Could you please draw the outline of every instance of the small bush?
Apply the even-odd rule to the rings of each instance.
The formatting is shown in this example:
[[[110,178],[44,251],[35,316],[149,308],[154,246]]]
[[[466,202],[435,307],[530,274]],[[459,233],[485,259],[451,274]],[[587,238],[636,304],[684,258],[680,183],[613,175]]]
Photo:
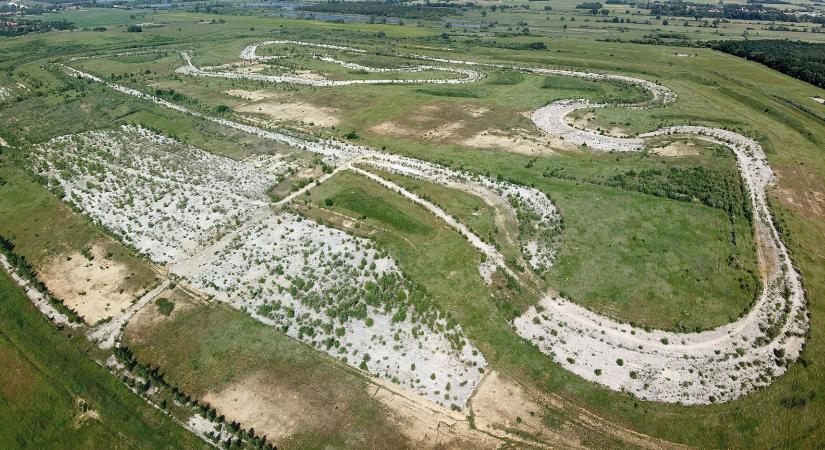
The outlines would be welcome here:
[[[174,308],[174,302],[173,302],[167,298],[158,298],[155,302],[159,313],[165,316],[169,316]]]

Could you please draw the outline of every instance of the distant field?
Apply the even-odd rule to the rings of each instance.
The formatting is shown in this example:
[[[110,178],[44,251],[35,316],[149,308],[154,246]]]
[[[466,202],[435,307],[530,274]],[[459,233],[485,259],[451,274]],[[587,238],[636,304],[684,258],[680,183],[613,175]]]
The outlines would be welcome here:
[[[84,337],[72,337],[57,331],[31,304],[20,290],[4,272],[0,277],[0,407],[0,437],[6,445],[16,448],[167,448],[210,448],[205,443],[164,416],[145,402],[90,358]]]

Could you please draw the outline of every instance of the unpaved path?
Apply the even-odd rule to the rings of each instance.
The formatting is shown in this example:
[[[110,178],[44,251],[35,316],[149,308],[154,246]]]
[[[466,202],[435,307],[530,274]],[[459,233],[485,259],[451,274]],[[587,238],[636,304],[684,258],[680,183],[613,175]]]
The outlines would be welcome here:
[[[100,348],[105,349],[113,348],[121,333],[123,328],[133,316],[136,313],[147,304],[156,298],[158,295],[169,287],[171,283],[169,279],[164,279],[155,287],[142,296],[142,297],[121,314],[115,316],[109,321],[97,327],[90,330],[87,334],[90,340],[97,342]]]

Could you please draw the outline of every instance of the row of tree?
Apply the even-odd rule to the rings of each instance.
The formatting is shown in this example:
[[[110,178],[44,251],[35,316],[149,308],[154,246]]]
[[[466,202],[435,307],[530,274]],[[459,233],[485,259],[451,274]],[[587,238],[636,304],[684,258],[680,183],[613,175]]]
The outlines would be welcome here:
[[[52,20],[46,21],[42,20],[14,19],[0,19],[0,36],[18,36],[34,32],[46,32],[56,30],[70,30],[75,29],[75,25],[71,22],[66,20]]]
[[[303,5],[298,8],[303,11],[342,14],[353,14],[384,17],[395,17],[407,19],[426,20],[438,20],[450,16],[458,14],[460,9],[458,4],[450,3],[401,4],[399,3],[374,1],[352,2],[332,1],[334,2]],[[473,3],[461,6],[465,8],[471,8],[475,6]]]
[[[709,3],[697,3],[674,0],[666,2],[654,2],[647,5],[652,15],[665,16],[693,17],[697,19],[702,18],[719,18],[745,20],[758,20],[769,21],[825,23],[825,16],[821,16],[809,14],[799,14],[792,11],[787,11],[752,3],[742,4],[724,4],[720,5]]]
[[[786,40],[731,40],[729,41],[718,41],[709,43],[710,47],[723,52],[758,62],[780,72],[820,87],[825,88],[825,44]]]

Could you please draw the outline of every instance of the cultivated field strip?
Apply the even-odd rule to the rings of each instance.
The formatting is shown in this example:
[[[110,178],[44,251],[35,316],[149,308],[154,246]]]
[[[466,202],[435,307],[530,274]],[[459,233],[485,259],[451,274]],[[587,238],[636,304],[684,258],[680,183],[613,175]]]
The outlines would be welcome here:
[[[773,180],[773,175],[760,145],[746,136],[726,130],[702,127],[673,127],[631,138],[614,138],[570,126],[563,118],[577,109],[607,106],[580,100],[562,100],[537,110],[532,117],[537,127],[554,136],[563,137],[567,143],[600,151],[635,151],[644,148],[647,138],[667,134],[686,135],[723,144],[734,152],[743,179],[750,192],[755,218],[754,222],[764,289],[751,311],[733,323],[700,333],[681,333],[640,329],[597,314],[557,296],[547,295],[514,322],[516,331],[565,368],[587,379],[646,400],[698,404],[732,400],[770,383],[800,356],[809,324],[804,293],[801,280],[775,227],[765,197],[765,189]],[[368,165],[454,187],[470,184],[505,197],[504,188],[487,186],[485,179],[412,159],[380,154],[369,149],[331,141],[312,143],[288,137],[296,145],[342,163],[358,160]],[[662,105],[677,100],[674,92],[653,82],[630,77],[573,71],[477,63],[413,55],[406,56],[442,63],[634,84],[649,89],[653,100],[624,106],[634,108]],[[506,272],[513,273],[503,262],[504,258],[459,224],[445,219],[448,224],[468,237],[468,241]],[[549,208],[534,200],[524,202],[546,220],[537,222],[552,236],[556,212],[548,198]],[[265,137],[273,133],[283,143],[284,135],[225,120],[206,117],[211,120]],[[130,89],[107,83],[115,89],[163,104],[167,102]],[[418,197],[415,201],[444,219],[438,206]],[[97,77],[69,69],[80,76],[104,82]],[[205,117],[173,104],[174,109]],[[248,55],[254,55],[255,48],[243,50]]]

